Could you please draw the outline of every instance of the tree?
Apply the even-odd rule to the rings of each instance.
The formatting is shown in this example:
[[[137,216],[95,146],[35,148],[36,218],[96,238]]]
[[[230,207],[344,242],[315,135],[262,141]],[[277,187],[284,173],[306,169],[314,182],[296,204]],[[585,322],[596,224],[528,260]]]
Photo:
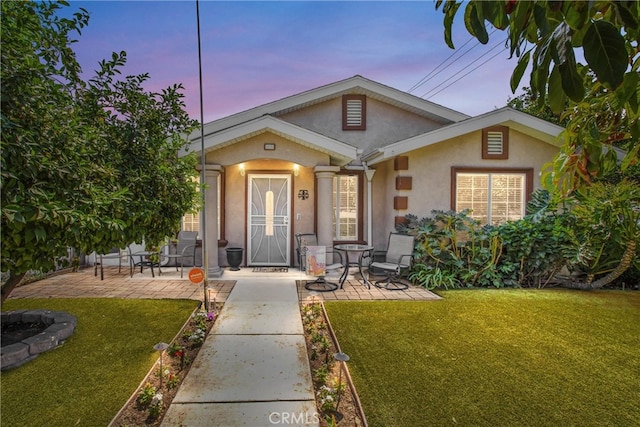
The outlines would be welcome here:
[[[484,44],[488,42],[487,24],[510,33],[507,41],[511,55],[519,58],[511,78],[512,92],[517,88],[527,68],[531,64],[530,85],[533,94],[542,105],[547,100],[554,113],[563,112],[567,98],[573,101],[571,109],[564,111],[568,121],[562,136],[564,143],[561,152],[555,160],[552,172],[548,176],[548,183],[557,187],[567,194],[617,167],[617,155],[611,144],[618,141],[628,140],[627,152],[620,166],[623,170],[638,162],[640,152],[639,91],[640,78],[638,74],[640,66],[638,17],[640,8],[640,1],[624,1],[566,2],[560,1],[484,1],[470,0],[463,11],[466,30]],[[444,14],[445,40],[452,49],[451,28],[461,3],[455,0],[437,0],[436,9],[442,8]],[[574,49],[581,48],[587,65],[578,64]],[[591,82],[590,75],[596,76]]]
[[[60,18],[57,13],[66,2],[1,2],[3,32],[1,80],[1,224],[2,229],[1,270],[10,276],[2,286],[3,301],[29,270],[49,271],[58,259],[66,256],[68,247],[101,252],[141,240],[154,244],[179,228],[180,218],[198,201],[196,185],[188,178],[194,173],[195,159],[189,156],[179,158],[176,153],[187,144],[184,138],[195,125],[186,115],[179,84],[160,93],[147,93],[141,88],[148,75],[126,77],[122,82],[115,79],[125,62],[125,53],[115,54],[109,62],[103,61],[96,77],[86,84],[80,77],[81,70],[71,46],[71,33],[79,33],[89,22],[88,12],[82,8],[70,18]]]
[[[566,126],[566,118],[562,119],[560,114],[554,113],[546,102],[542,107],[533,95],[531,90],[529,87],[525,87],[522,94],[513,98],[509,98],[507,102],[508,106],[515,109],[529,114],[560,126]]]
[[[470,0],[464,10],[466,30],[484,44],[488,42],[487,24],[509,32],[507,40],[511,55],[519,58],[511,77],[511,90],[515,91],[529,65],[532,97],[542,108],[546,104],[565,121],[565,129],[561,135],[563,146],[542,181],[550,191],[559,190],[559,194],[580,201],[574,209],[580,223],[573,227],[582,251],[582,268],[588,272],[586,281],[575,286],[591,288],[600,287],[620,276],[631,264],[638,247],[638,192],[631,190],[638,184],[632,180],[636,174],[640,149],[639,95],[640,77],[639,21],[640,1],[591,1],[484,1]],[[455,0],[438,0],[435,7],[443,10],[446,43],[452,48],[451,27],[461,3]],[[591,228],[580,228],[585,224],[593,224],[586,220],[599,217],[599,224],[606,224],[612,229],[597,236],[588,232]],[[591,189],[591,183],[614,177],[620,182],[613,186],[604,182]],[[577,61],[575,51],[580,48],[586,61],[584,65]],[[616,145],[626,149],[623,160],[619,161]],[[606,272],[606,276],[596,280],[596,275]],[[584,206],[592,207],[592,211],[585,211]],[[615,192],[628,187],[629,191]]]

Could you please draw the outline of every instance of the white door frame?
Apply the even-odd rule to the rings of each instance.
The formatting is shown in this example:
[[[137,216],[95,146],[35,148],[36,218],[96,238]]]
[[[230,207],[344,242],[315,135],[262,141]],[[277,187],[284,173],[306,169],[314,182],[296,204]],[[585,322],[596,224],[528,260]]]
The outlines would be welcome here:
[[[289,266],[291,249],[291,195],[292,181],[291,174],[273,172],[275,173],[251,173],[247,174],[247,260],[247,265],[274,266]],[[260,188],[255,180],[266,180]],[[267,212],[267,207],[272,208],[272,212]]]

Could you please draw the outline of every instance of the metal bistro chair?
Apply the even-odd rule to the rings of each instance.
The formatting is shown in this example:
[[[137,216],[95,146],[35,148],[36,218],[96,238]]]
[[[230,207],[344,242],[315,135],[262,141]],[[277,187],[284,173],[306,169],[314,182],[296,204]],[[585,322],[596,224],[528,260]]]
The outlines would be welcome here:
[[[390,290],[403,290],[408,288],[408,285],[399,279],[410,270],[413,264],[414,256],[413,257],[415,236],[396,233],[390,233],[387,249],[384,253],[386,259],[382,262],[372,262],[369,268],[380,270],[385,274],[386,279],[375,282],[375,286]]]
[[[183,278],[183,270],[185,262],[185,259],[192,259],[192,266],[195,266],[195,260],[197,237],[198,232],[188,231],[181,231],[178,235],[178,240],[176,252],[175,254],[168,253],[168,254],[163,253],[161,248],[160,254],[161,258],[169,259],[169,263],[174,259],[176,270],[178,270],[178,260],[180,263],[180,277]],[[159,271],[161,275],[160,265],[158,266]]]
[[[100,265],[100,274],[101,280],[104,280],[104,273],[103,268],[104,264],[104,260],[114,259],[118,259],[118,272],[121,273],[121,269],[123,260],[128,261],[130,255],[130,251],[128,247],[126,249],[116,248],[112,248],[109,253],[103,254],[95,254],[94,272],[94,276],[97,276],[97,272],[98,264]]]

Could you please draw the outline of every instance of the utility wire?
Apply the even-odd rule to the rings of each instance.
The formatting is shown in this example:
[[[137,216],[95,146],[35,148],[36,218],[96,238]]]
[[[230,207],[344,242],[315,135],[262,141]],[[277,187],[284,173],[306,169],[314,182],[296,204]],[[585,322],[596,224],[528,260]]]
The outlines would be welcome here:
[[[475,38],[471,37],[458,49],[453,51],[453,53],[443,61],[425,76],[418,82],[411,87],[407,92],[410,93],[415,90],[428,80],[431,75],[432,75],[441,67],[454,56],[461,52],[459,51],[466,46],[470,42]],[[457,59],[451,63],[453,64],[458,60]],[[474,47],[479,43],[478,41]]]
[[[444,66],[452,57],[460,53],[463,48],[470,42],[477,39],[470,37],[464,44],[457,49],[448,57],[437,66],[417,83],[408,90],[408,94],[415,90],[422,85],[432,79],[462,58],[463,57],[480,44],[479,40],[472,46],[468,49],[460,54],[460,56],[454,60],[444,68],[439,71],[436,71]],[[494,29],[489,35],[490,36],[494,34],[498,29]],[[469,64],[465,66],[466,68]]]
[[[435,93],[424,99],[428,99],[438,94],[448,88],[452,85],[456,83],[482,66],[496,57],[502,53],[504,51],[500,51],[495,54],[474,68],[470,70],[459,78],[452,82],[451,83]],[[422,96],[424,98],[426,94]]]
[[[431,93],[435,91],[440,87],[456,77],[474,64],[482,59],[489,53],[494,50],[501,45],[505,40],[499,42],[493,46],[488,51],[484,53],[471,62],[467,64],[462,68],[426,92],[421,96],[423,98]],[[483,65],[489,61],[485,61],[480,65]],[[502,52],[504,50],[500,50],[498,54]],[[475,70],[480,67],[477,67],[472,70]],[[458,81],[458,79],[454,81]]]

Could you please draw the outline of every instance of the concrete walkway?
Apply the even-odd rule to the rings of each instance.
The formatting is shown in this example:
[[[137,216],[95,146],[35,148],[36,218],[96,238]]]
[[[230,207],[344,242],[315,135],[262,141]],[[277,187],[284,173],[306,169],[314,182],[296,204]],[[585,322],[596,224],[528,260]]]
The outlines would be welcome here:
[[[300,313],[295,279],[279,277],[267,278],[256,274],[255,278],[239,277],[220,314],[164,418],[162,426],[264,426],[277,424],[318,425],[318,417],[315,405],[313,388]]]

